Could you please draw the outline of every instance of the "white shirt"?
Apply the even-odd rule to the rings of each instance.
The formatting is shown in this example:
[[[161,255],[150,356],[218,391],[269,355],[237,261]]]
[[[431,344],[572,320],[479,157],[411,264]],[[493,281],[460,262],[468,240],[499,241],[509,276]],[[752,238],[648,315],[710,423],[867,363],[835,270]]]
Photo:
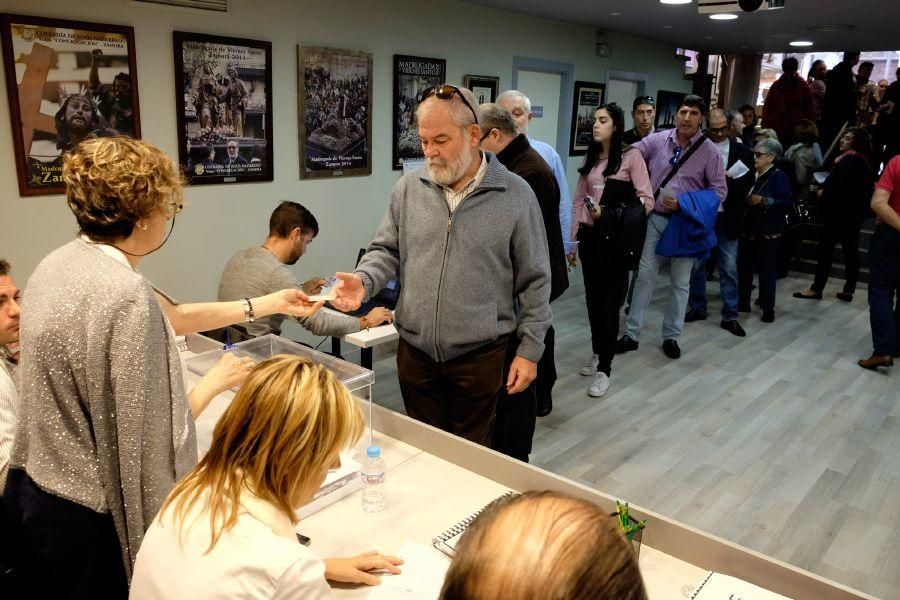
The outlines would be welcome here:
[[[5,484],[11,454],[15,435],[18,409],[18,394],[13,378],[13,365],[6,360],[2,346],[0,349],[0,495]]]
[[[324,577],[325,563],[298,541],[289,518],[272,505],[248,493],[243,493],[238,520],[233,528],[223,533],[211,551],[206,552],[211,539],[209,514],[199,502],[187,515],[181,530],[181,541],[172,520],[173,511],[169,509],[156,517],[145,535],[135,563],[130,592],[131,600],[210,599],[277,599],[300,598],[314,600],[331,598],[330,588]]]

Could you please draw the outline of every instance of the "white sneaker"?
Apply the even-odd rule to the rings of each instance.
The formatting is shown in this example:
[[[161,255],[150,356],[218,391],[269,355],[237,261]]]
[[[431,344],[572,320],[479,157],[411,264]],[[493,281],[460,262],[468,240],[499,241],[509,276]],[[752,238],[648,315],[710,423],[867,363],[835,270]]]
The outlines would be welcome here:
[[[597,371],[597,367],[599,362],[599,358],[597,354],[592,354],[590,359],[586,365],[579,371],[580,375],[585,376],[590,376],[594,375]]]
[[[610,385],[609,378],[604,372],[597,372],[594,381],[587,392],[590,397],[601,397],[605,395]]]

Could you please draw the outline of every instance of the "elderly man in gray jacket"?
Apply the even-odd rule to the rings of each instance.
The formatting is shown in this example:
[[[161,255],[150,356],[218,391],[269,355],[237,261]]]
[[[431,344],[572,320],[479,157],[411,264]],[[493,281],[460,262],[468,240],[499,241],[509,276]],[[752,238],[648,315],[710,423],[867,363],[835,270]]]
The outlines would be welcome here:
[[[397,358],[400,385],[407,413],[414,418],[483,445],[488,445],[497,401],[504,386],[510,394],[524,391],[536,377],[536,366],[544,351],[543,341],[552,318],[549,305],[550,275],[546,236],[539,206],[531,189],[523,179],[507,170],[492,153],[480,151],[479,107],[471,91],[444,84],[424,92],[416,114],[427,168],[404,176],[395,185],[387,212],[356,272],[336,274],[344,281],[333,304],[342,310],[352,310],[394,278],[401,279],[402,289],[396,311],[396,324],[401,338]],[[504,365],[510,365],[507,380],[503,381]]]

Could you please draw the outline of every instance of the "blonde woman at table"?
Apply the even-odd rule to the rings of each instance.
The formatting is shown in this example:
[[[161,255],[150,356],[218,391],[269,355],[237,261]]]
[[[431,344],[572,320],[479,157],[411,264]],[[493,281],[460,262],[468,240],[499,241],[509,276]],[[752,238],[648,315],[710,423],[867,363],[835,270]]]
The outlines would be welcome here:
[[[357,441],[366,427],[361,410],[344,386],[325,368],[299,357],[280,355],[256,365],[216,425],[208,454],[173,490],[147,532],[137,557],[130,596],[133,600],[182,598],[318,599],[331,597],[328,581],[377,585],[380,579],[371,571],[399,572],[400,559],[372,552],[352,558],[321,560],[297,540],[295,509],[310,501],[331,468],[339,465],[339,452]]]
[[[539,600],[550,598],[557,600],[647,600],[643,582],[631,546],[615,526],[615,521],[594,504],[561,493],[544,491],[503,498],[489,505],[467,530],[457,547],[457,554],[447,573],[439,600]]]

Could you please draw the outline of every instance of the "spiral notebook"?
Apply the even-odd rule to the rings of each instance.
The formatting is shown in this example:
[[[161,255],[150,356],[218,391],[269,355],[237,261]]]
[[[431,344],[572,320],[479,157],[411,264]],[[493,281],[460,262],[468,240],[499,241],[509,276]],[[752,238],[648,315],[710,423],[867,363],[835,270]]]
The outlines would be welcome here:
[[[709,572],[703,582],[698,586],[690,597],[693,600],[715,600],[731,598],[740,598],[744,600],[792,600],[787,597],[770,591],[740,579],[715,572]]]
[[[432,540],[433,546],[451,558],[455,557],[457,543],[467,528],[484,509],[485,507],[482,508],[471,514],[443,532]],[[510,491],[495,499],[494,501],[511,496],[518,495],[518,492]]]

